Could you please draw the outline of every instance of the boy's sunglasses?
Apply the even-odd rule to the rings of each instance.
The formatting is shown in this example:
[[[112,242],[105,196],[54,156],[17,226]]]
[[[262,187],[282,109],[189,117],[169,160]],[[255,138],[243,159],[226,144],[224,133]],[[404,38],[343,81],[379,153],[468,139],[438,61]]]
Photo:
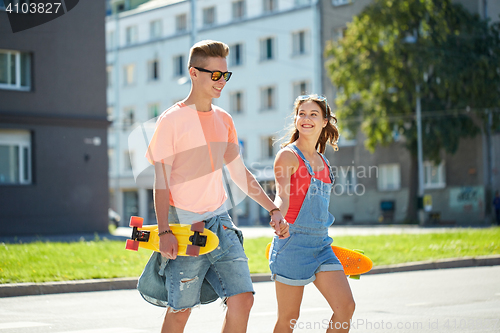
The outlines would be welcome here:
[[[196,69],[202,72],[211,73],[211,80],[213,81],[219,81],[222,76],[226,82],[231,78],[232,72],[211,71],[198,67],[193,67]]]

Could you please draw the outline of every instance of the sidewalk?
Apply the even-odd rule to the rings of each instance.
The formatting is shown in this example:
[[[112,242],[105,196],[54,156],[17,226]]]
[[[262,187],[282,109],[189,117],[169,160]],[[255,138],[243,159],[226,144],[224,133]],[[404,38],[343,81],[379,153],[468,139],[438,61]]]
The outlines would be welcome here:
[[[115,279],[101,279],[59,282],[7,284],[0,285],[0,297],[9,297],[76,292],[103,291],[109,290],[132,289],[136,288],[138,278],[117,278]],[[375,274],[403,272],[422,270],[500,265],[500,255],[488,256],[448,259],[383,266],[375,266],[368,274]],[[461,229],[459,228],[421,228],[417,226],[403,225],[382,226],[337,226],[330,228],[330,236],[361,235],[404,234],[414,234],[448,232]],[[13,238],[9,241],[6,237],[0,238],[0,242],[27,242],[39,240],[62,241],[73,241],[81,239],[95,239],[96,235],[71,235],[67,236]],[[268,237],[274,233],[270,227],[241,227],[245,238]],[[122,240],[130,236],[131,228],[120,227],[111,235],[98,235],[100,239],[104,238]],[[270,274],[252,274],[252,282],[270,281]]]

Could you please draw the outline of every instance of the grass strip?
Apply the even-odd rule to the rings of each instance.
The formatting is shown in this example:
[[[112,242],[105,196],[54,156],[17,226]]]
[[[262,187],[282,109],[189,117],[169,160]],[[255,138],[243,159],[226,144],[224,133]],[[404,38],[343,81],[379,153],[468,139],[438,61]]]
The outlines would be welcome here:
[[[82,241],[71,243],[47,242],[37,242],[25,244],[0,244],[0,283],[39,282],[123,277],[139,277],[152,251],[141,249],[137,252],[128,251],[124,249],[125,242],[96,239],[92,241]],[[372,260],[375,266],[429,260],[500,254],[500,227],[481,229],[466,229],[441,233],[380,235],[374,236],[348,236],[334,237],[334,245],[355,249],[362,249]],[[265,257],[265,247],[271,240],[270,236],[245,240],[245,250],[249,259],[250,272],[255,273],[269,273],[268,263]]]

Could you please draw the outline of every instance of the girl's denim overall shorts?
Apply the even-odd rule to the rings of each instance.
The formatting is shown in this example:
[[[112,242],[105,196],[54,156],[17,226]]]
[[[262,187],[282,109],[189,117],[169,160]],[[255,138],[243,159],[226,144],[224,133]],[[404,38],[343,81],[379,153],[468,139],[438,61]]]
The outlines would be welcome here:
[[[288,146],[303,160],[311,178],[310,185],[298,215],[294,223],[289,225],[290,237],[282,240],[275,236],[271,247],[269,262],[273,280],[289,285],[298,286],[303,286],[315,280],[315,274],[324,271],[342,271],[343,267],[331,248],[332,239],[328,235],[328,228],[334,223],[334,217],[328,210],[330,196],[334,182],[334,177],[327,159],[321,153],[321,156],[330,170],[331,183],[325,183],[316,179],[309,162],[298,148],[293,144]]]

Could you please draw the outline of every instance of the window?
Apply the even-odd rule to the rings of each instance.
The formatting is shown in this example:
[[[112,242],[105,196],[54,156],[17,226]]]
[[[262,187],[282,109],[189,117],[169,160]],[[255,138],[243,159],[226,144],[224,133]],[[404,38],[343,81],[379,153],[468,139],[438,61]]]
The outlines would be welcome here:
[[[298,96],[307,94],[309,91],[309,83],[306,81],[302,81],[294,83],[293,88],[293,97],[295,98]]]
[[[230,66],[238,66],[243,64],[243,44],[235,44],[230,47]]]
[[[106,67],[107,77],[107,87],[110,88],[112,87],[113,81],[113,67],[114,66],[110,65]]]
[[[345,37],[345,33],[347,29],[347,27],[341,27],[337,28],[334,28],[332,31],[332,39],[335,41],[337,41]]]
[[[135,82],[135,65],[131,64],[129,65],[125,65],[124,68],[124,86],[130,86],[134,84]]]
[[[8,89],[29,91],[31,86],[31,54],[17,51],[1,50],[0,48],[0,89]]]
[[[135,123],[135,108],[133,107],[126,107],[125,109],[124,107],[123,120],[123,124],[125,128],[127,128],[131,126]]]
[[[148,62],[148,81],[155,81],[159,80],[159,61],[156,59],[155,59]]]
[[[400,190],[400,164],[383,164],[379,165],[378,180],[378,189],[383,191]]]
[[[309,5],[311,2],[311,0],[295,0],[295,5],[298,6]]]
[[[124,170],[127,171],[131,171],[133,167],[133,163],[134,153],[135,152],[127,150],[125,151],[124,152]]]
[[[109,172],[113,172],[115,167],[115,152],[114,148],[108,148],[108,170]]]
[[[334,6],[338,6],[350,4],[353,1],[351,0],[332,0],[332,5]]]
[[[174,60],[173,68],[174,66],[174,76],[176,77],[183,76],[185,75],[184,64],[184,57],[183,55],[179,55],[179,56],[174,57],[173,62]]]
[[[444,162],[442,162],[438,165],[435,165],[433,162],[427,161],[423,163],[424,173],[424,188],[432,189],[433,188],[443,188],[446,186],[445,179],[445,175]]]
[[[242,114],[244,111],[244,107],[243,92],[239,91],[231,93],[230,98],[230,110],[232,114]]]
[[[307,53],[306,48],[306,42],[307,32],[305,31],[300,31],[292,34],[292,54],[295,55],[303,55]]]
[[[276,107],[276,103],[275,88],[273,87],[266,87],[261,89],[261,110],[270,110],[275,108]]]
[[[130,26],[126,28],[126,45],[131,45],[137,43],[138,39],[138,33],[137,26]]]
[[[162,32],[162,24],[161,20],[155,20],[150,22],[150,38],[152,39],[156,39],[161,38]]]
[[[347,129],[343,129],[340,135],[338,143],[338,146],[354,146],[358,143],[357,142],[355,135],[352,132]]]
[[[273,60],[275,57],[275,49],[274,51],[275,43],[274,38],[270,37],[269,38],[263,39],[260,42],[260,55],[261,61]]]
[[[0,185],[24,185],[32,183],[31,168],[32,164],[31,157],[31,134],[29,131],[19,130],[0,130]]]
[[[215,24],[216,18],[216,14],[215,7],[209,7],[203,9],[203,25],[206,26],[210,26]]]
[[[346,194],[353,194],[355,190],[356,182],[356,176],[355,171],[356,171],[354,166],[348,166],[346,167],[342,166],[338,168],[335,176],[336,180],[335,184],[341,187],[342,191],[337,190],[334,192],[339,193]]]
[[[187,31],[187,15],[185,14],[179,14],[181,15],[177,15],[175,19],[176,27],[176,32],[183,32]]]
[[[107,109],[107,120],[112,121],[113,121],[114,117],[114,107],[112,106],[108,106]]]
[[[263,8],[265,13],[269,13],[277,10],[277,0],[263,0]]]
[[[106,49],[109,50],[113,49],[115,45],[115,32],[113,31],[108,31],[106,34]]]
[[[158,117],[159,113],[159,103],[153,103],[148,105],[148,119],[150,119]]]
[[[238,20],[244,18],[245,14],[245,2],[244,0],[240,0],[232,3],[232,14],[233,20]]]
[[[274,158],[274,144],[273,146],[274,141],[274,137],[272,136],[267,136],[262,138],[262,158],[265,159],[270,159]]]

